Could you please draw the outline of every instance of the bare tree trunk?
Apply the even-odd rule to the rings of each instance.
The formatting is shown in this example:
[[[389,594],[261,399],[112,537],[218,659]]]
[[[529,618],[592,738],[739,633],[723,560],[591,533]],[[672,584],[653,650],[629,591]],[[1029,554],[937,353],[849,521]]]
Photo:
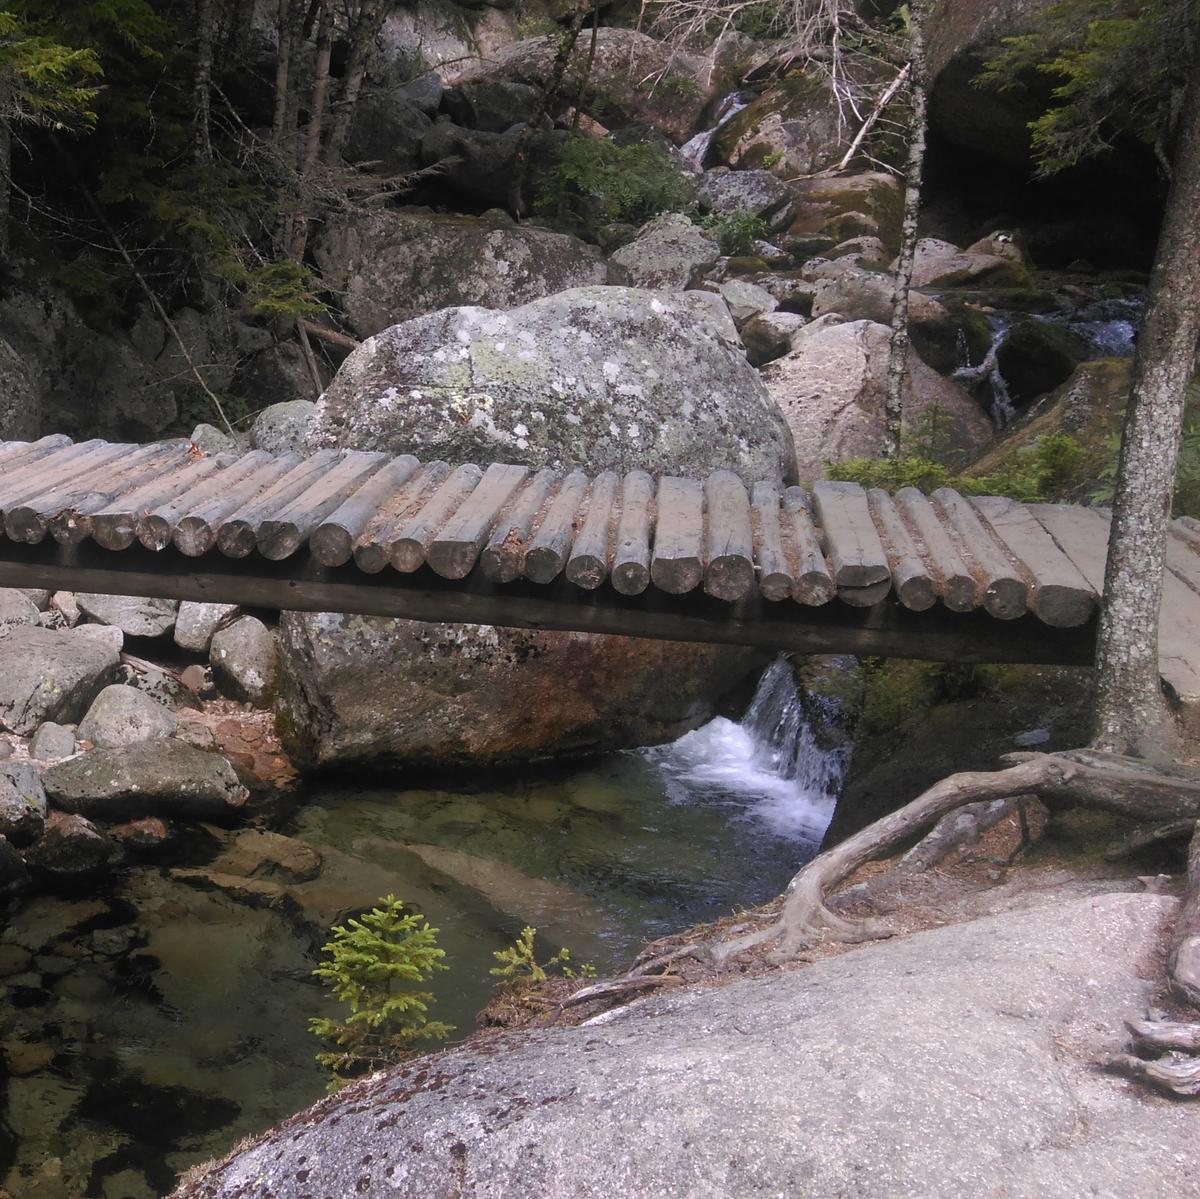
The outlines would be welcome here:
[[[232,0],[228,10],[228,15],[223,31],[220,60],[223,67],[227,66],[229,60],[245,47],[254,13],[254,0]]]
[[[272,130],[272,142],[277,148],[283,145],[290,84],[290,69],[293,46],[293,10],[296,6],[296,0],[279,0],[278,11],[278,50],[276,70]]]
[[[210,93],[213,65],[215,29],[214,0],[197,0],[196,13],[198,40],[194,82],[195,123],[194,138],[194,156],[201,161],[212,161],[212,150],[210,124]]]
[[[911,0],[909,7],[912,115],[908,151],[900,251],[896,271],[893,301],[893,313],[885,397],[885,425],[883,451],[885,457],[897,456],[900,450],[903,408],[903,388],[909,345],[909,295],[917,237],[927,130],[928,78],[924,44],[925,0]]]
[[[309,185],[320,156],[321,137],[329,85],[332,44],[332,0],[323,0],[320,5],[316,52],[315,73],[307,132],[299,170],[298,189],[299,210],[294,220],[294,239],[291,246],[291,256],[298,261],[302,260],[305,252],[308,229]]]
[[[358,16],[351,30],[349,51],[341,96],[332,110],[329,134],[325,150],[325,161],[331,165],[339,164],[351,129],[355,110],[367,72],[371,49],[382,27],[387,11],[385,0],[363,0]]]
[[[12,178],[12,128],[7,114],[10,98],[10,84],[7,78],[0,74],[0,264],[6,259],[10,248],[10,229]]]
[[[564,33],[547,82],[536,110],[519,136],[516,147],[512,182],[509,193],[509,209],[514,218],[524,215],[527,207],[524,194],[527,181],[531,142],[544,117],[554,109],[562,92],[566,71],[592,0],[578,0],[570,25]]]
[[[1193,51],[1190,81],[1181,112],[1173,175],[1149,289],[1149,301],[1139,338],[1121,448],[1096,657],[1097,693],[1094,745],[1117,752],[1142,753],[1169,746],[1173,728],[1161,694],[1158,655],[1158,623],[1168,529],[1188,379],[1192,373],[1200,327],[1200,197],[1200,52]]]

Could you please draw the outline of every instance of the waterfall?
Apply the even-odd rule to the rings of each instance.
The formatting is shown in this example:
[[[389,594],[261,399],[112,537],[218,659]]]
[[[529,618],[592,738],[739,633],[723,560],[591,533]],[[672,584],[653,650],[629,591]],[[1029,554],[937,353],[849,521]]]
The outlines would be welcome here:
[[[713,125],[708,129],[697,133],[679,148],[684,167],[692,173],[699,174],[705,169],[705,159],[712,141],[718,131],[730,118],[743,109],[756,98],[755,93],[736,91],[725,96],[719,104]]]
[[[738,818],[760,824],[777,836],[817,844],[830,820],[849,756],[850,744],[825,736],[838,723],[839,705],[831,698],[802,695],[789,661],[781,656],[766,670],[741,723],[719,717],[666,747],[643,751],[657,765],[666,782],[668,796],[675,802],[717,801],[738,810]]]
[[[970,384],[987,383],[991,393],[991,402],[988,410],[997,428],[1004,429],[1016,415],[1016,409],[999,366],[998,353],[1011,327],[1011,321],[1002,315],[996,314],[988,317],[992,332],[992,340],[982,361],[975,367],[966,362],[955,370],[952,378]],[[967,358],[966,340],[964,335],[958,343],[962,357]]]

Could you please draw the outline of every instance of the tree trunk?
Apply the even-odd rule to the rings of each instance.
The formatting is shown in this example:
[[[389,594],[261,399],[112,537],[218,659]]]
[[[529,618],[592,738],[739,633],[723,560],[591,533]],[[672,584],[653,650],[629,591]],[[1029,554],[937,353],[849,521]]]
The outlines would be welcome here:
[[[222,69],[226,69],[231,59],[236,59],[241,51],[245,48],[254,13],[254,0],[232,0],[228,10],[228,16],[224,26],[221,47],[220,61]]]
[[[1173,174],[1149,289],[1149,302],[1139,337],[1121,448],[1096,657],[1097,693],[1094,745],[1116,752],[1143,753],[1168,747],[1173,729],[1160,690],[1157,634],[1168,528],[1187,386],[1193,367],[1200,326],[1200,191],[1200,51],[1194,51],[1188,90],[1182,106]]]
[[[11,90],[10,80],[0,72],[0,266],[7,258],[10,246],[10,222],[12,179],[12,130],[9,113]]]
[[[515,218],[524,215],[527,207],[524,194],[527,181],[531,142],[544,117],[554,109],[562,92],[566,71],[592,0],[578,0],[570,25],[564,33],[547,82],[536,110],[518,138],[514,158],[513,178],[509,193],[509,210]]]
[[[332,5],[330,0],[325,0],[320,5],[316,52],[315,73],[307,132],[299,170],[298,189],[299,210],[294,220],[294,238],[291,248],[291,255],[297,262],[302,260],[306,249],[311,178],[317,166],[320,153],[321,137],[329,85],[332,44]]]
[[[903,387],[909,347],[909,295],[917,237],[927,130],[928,77],[924,43],[925,0],[911,0],[909,8],[912,115],[908,151],[900,251],[894,285],[892,326],[885,397],[885,424],[883,453],[886,458],[900,453],[903,407]]]
[[[272,142],[277,148],[283,145],[290,87],[290,66],[293,47],[293,11],[296,6],[296,0],[279,0],[278,11],[278,49],[275,84],[272,130]]]
[[[196,9],[197,31],[198,40],[194,82],[195,125],[194,132],[194,155],[198,161],[212,161],[212,151],[210,125],[210,91],[213,65],[215,30],[214,0],[197,0]]]
[[[355,110],[366,76],[371,50],[384,22],[387,10],[384,0],[364,0],[350,34],[350,46],[341,97],[332,111],[329,133],[325,151],[325,161],[331,165],[339,164],[351,129]]]

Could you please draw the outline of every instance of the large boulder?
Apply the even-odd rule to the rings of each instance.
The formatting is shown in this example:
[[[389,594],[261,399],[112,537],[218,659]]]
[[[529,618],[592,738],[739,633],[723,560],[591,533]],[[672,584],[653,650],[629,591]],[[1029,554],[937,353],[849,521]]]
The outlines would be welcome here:
[[[117,748],[99,748],[47,768],[41,779],[48,797],[59,809],[97,819],[125,820],[154,815],[212,819],[230,815],[243,805],[248,795],[228,761],[219,754],[204,751],[175,739],[159,738]]]
[[[211,639],[210,661],[216,686],[227,696],[257,707],[269,707],[276,690],[278,652],[274,633],[254,616],[242,616],[231,624],[218,630]]]
[[[156,738],[168,737],[176,731],[178,720],[170,710],[142,691],[126,685],[116,684],[102,690],[77,728],[79,737],[99,747],[116,748],[132,745]]]
[[[1021,287],[1029,285],[1029,277],[1015,243],[1010,242],[988,243],[963,249],[942,239],[922,238],[916,244],[911,282],[914,288],[981,287]]]
[[[0,638],[12,629],[37,623],[39,615],[39,609],[26,593],[18,589],[0,588]]]
[[[792,181],[789,186],[796,198],[796,213],[789,227],[785,248],[804,249],[811,253],[824,252],[851,239],[863,237],[878,238],[891,254],[898,252],[903,204],[903,189],[896,177],[881,171],[845,175],[827,176]]]
[[[365,338],[411,318],[454,306],[486,304],[499,309],[516,307],[570,288],[609,282],[610,267],[594,248],[569,235],[500,220],[434,214],[423,210],[384,210],[335,218],[323,230],[313,250],[327,282],[342,295],[342,306],[357,335]]]
[[[764,367],[763,377],[771,394],[785,414],[795,438],[800,477],[810,479],[822,477],[824,461],[879,456],[883,443],[884,409],[890,330],[882,324],[864,320],[831,324],[838,318],[826,316],[800,330],[792,339],[792,352]],[[960,452],[968,460],[978,457],[991,443],[995,431],[980,406],[955,383],[941,377],[910,351],[902,399],[905,422],[910,425],[930,409],[937,409],[947,450]]]
[[[293,452],[303,443],[305,429],[315,412],[315,404],[310,400],[294,400],[268,406],[257,415],[250,431],[250,441],[253,448],[277,455]]]
[[[658,474],[702,475],[725,466],[751,479],[792,477],[790,432],[743,354],[723,299],[711,294],[591,288],[570,291],[507,313],[457,308],[386,330],[355,352],[327,391],[311,433],[314,446],[350,445],[462,462],[515,461],[538,467],[629,470],[639,466]],[[711,716],[719,700],[761,660],[748,651],[564,634],[376,620],[332,615],[286,614],[280,623],[280,723],[289,751],[306,764],[417,762],[444,765],[613,749],[669,739]]]
[[[607,287],[573,289],[507,312],[478,308],[453,308],[395,326],[370,339],[349,357],[321,399],[309,433],[309,447],[347,446],[463,462],[511,461],[539,467],[630,470],[701,475],[726,467],[750,479],[791,477],[792,438],[757,374],[745,361],[732,320],[721,297],[702,292],[671,293]]]
[[[796,212],[796,200],[790,188],[767,171],[729,171],[722,168],[704,172],[698,184],[698,196],[700,205],[705,211],[719,215],[732,216],[749,213],[759,217],[772,229],[781,229],[789,225]]]
[[[707,62],[636,30],[603,26],[596,31],[594,55],[590,36],[580,38],[567,69],[569,79],[585,75],[588,81],[582,107],[609,129],[646,123],[680,143],[692,134],[719,81],[719,73],[709,69]],[[448,84],[502,79],[544,89],[551,80],[562,41],[560,32],[515,43],[484,60],[468,63],[458,71],[445,73]],[[568,88],[569,102],[574,101],[574,89]]]
[[[173,628],[179,601],[166,599],[87,593],[77,593],[78,606],[82,612],[97,622],[119,628],[126,636],[159,637]]]
[[[431,118],[415,100],[391,87],[372,87],[365,90],[356,104],[350,132],[344,152],[345,161],[389,174],[399,174],[410,171],[418,165],[421,139],[432,123]]]
[[[110,648],[67,631],[57,631],[34,626],[14,628],[0,640],[0,729],[29,736],[46,720],[74,722],[82,716],[96,695],[115,675],[119,666],[119,655]]]
[[[29,440],[39,436],[41,421],[41,399],[34,373],[26,362],[8,342],[0,336],[0,440]]]
[[[403,1199],[464,1195],[530,1199],[665,1199],[669,1196],[980,1199],[995,1196],[1077,1199],[1082,1195],[1145,1199],[1194,1194],[1200,1108],[1153,1098],[1095,1064],[1124,1045],[1124,1020],[1156,1001],[1158,945],[1179,905],[1164,895],[1097,892],[1050,893],[1004,913],[870,945],[805,966],[698,990],[663,990],[599,1022],[545,1029],[450,1049],[354,1083],[181,1184],[172,1199],[301,1199],[308,1194]]]
[[[287,613],[280,621],[282,668],[278,726],[290,757],[308,767],[334,765],[455,767],[475,763],[523,760],[551,755],[600,752],[670,740],[708,719],[718,702],[760,659],[741,648],[644,641],[630,638],[367,619],[346,615]]]
[[[660,216],[645,224],[637,233],[636,237],[613,254],[612,261],[625,270],[633,287],[682,290],[699,283],[703,276],[715,266],[720,256],[719,244],[683,214],[669,213]]]

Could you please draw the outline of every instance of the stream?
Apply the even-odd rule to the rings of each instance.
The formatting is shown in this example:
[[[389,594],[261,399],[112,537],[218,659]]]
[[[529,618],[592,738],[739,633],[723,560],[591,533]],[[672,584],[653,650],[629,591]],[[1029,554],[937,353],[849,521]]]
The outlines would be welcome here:
[[[566,945],[575,962],[592,962],[601,974],[624,965],[643,942],[777,895],[798,865],[812,856],[830,819],[847,749],[830,748],[810,722],[836,724],[837,710],[803,705],[789,665],[781,659],[767,670],[742,723],[720,718],[669,746],[434,791],[321,782],[278,830],[320,852],[319,875],[289,888],[294,902],[285,909],[240,902],[221,890],[199,890],[157,867],[128,870],[96,894],[34,897],[18,908],[0,936],[1,1038],[8,1067],[0,1132],[0,1185],[14,1199],[142,1199],[167,1193],[180,1170],[218,1154],[322,1096],[326,1079],[312,1057],[320,1045],[306,1028],[310,1017],[336,1012],[311,974],[324,928],[392,891],[417,907],[436,925],[449,968],[430,984],[439,999],[432,1014],[466,1035],[493,990],[492,956],[532,923],[544,958]]]

